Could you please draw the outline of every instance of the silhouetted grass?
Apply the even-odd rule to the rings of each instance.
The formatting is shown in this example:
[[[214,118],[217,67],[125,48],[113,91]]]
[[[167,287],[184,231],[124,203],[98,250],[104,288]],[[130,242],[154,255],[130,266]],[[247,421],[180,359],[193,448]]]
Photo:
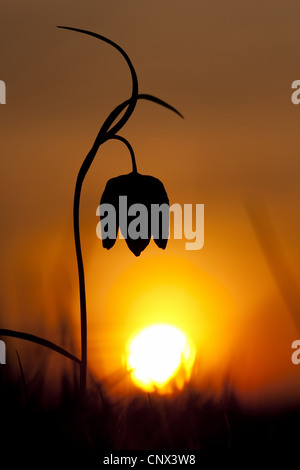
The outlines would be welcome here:
[[[59,469],[62,462],[78,464],[82,458],[86,469],[89,463],[100,464],[102,453],[117,450],[198,450],[215,455],[219,453],[243,454],[245,458],[256,455],[274,456],[277,452],[289,454],[298,449],[299,441],[300,403],[253,409],[241,404],[229,384],[224,384],[224,392],[220,399],[209,397],[206,390],[198,390],[189,385],[179,394],[166,397],[137,391],[134,395],[117,398],[109,393],[108,385],[90,377],[89,391],[84,407],[79,398],[79,383],[78,364],[70,362],[71,368],[61,374],[56,383],[60,391],[58,399],[52,400],[49,384],[49,377],[45,378],[43,362],[31,377],[27,377],[22,366],[22,357],[17,352],[19,367],[19,379],[17,380],[7,364],[0,366],[0,453],[1,463],[6,458],[12,466],[14,462],[27,463],[38,463],[42,469],[51,459]],[[262,225],[262,219],[257,215],[252,217],[256,232],[264,252],[296,324],[297,320],[298,293],[287,291],[283,281],[291,277],[283,260],[283,255],[276,242],[272,230]],[[39,345],[48,347],[44,340],[34,337]],[[121,381],[125,374],[116,374],[115,380]],[[28,335],[20,339],[32,339],[32,335]],[[37,361],[33,360],[34,367],[38,367]],[[70,359],[70,353],[63,354]],[[297,285],[291,281],[290,286]],[[56,345],[54,351],[59,352]]]
[[[70,375],[64,373],[61,379],[61,392],[59,401],[41,400],[44,384],[40,374],[36,375],[31,383],[27,382],[28,398],[24,400],[22,376],[17,383],[11,376],[9,370],[2,367],[0,373],[1,458],[5,456],[12,461],[37,462],[42,466],[51,459],[58,462],[78,462],[83,458],[85,462],[98,463],[104,452],[116,450],[201,450],[205,452],[227,452],[267,453],[277,449],[288,451],[297,448],[299,439],[298,425],[300,416],[300,407],[296,406],[278,409],[274,408],[267,411],[248,409],[238,401],[233,391],[229,392],[226,387],[221,400],[207,398],[207,394],[188,386],[179,394],[172,396],[151,395],[151,401],[146,393],[138,392],[132,396],[117,399],[109,396],[105,384],[92,379],[84,409],[78,399],[78,381],[74,381]]]

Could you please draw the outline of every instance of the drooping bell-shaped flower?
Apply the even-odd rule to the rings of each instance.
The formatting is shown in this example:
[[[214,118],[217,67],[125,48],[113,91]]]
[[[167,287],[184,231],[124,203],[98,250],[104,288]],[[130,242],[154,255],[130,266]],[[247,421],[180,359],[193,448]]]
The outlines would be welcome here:
[[[166,247],[169,235],[169,200],[163,184],[159,179],[133,171],[133,172],[110,179],[107,183],[100,202],[101,237],[104,248],[109,249],[115,244],[119,228],[130,250],[137,256],[146,248],[152,236],[158,247],[165,249]]]

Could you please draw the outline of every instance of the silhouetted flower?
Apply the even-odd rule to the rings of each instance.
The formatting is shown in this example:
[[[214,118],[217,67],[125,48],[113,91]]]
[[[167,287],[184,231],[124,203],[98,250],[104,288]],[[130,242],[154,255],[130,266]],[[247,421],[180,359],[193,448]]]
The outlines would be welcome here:
[[[154,177],[140,174],[136,172],[131,173],[110,179],[107,183],[100,202],[101,211],[100,215],[102,243],[104,248],[109,249],[115,244],[119,227],[130,250],[137,256],[146,248],[149,243],[152,236],[158,247],[165,249],[167,244],[169,233],[169,200],[163,184],[160,180]],[[108,204],[114,208],[114,223],[108,216],[109,207],[102,204]]]

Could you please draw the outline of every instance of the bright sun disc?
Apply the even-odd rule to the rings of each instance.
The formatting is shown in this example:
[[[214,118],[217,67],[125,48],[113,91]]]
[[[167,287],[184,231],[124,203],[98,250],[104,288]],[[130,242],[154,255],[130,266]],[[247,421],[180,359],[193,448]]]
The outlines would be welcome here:
[[[127,348],[127,369],[131,371],[131,376],[134,383],[143,389],[149,392],[157,390],[163,393],[168,393],[175,387],[181,389],[190,376],[195,357],[195,349],[191,342],[182,331],[173,326],[165,324],[156,324],[144,329],[135,336],[130,342]]]

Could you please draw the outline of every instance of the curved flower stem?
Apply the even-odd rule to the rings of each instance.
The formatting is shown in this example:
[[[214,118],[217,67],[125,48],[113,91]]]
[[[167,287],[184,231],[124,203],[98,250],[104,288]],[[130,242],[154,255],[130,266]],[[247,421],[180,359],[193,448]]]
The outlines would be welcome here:
[[[100,135],[103,131],[110,134],[111,130],[109,130],[110,126],[112,125],[115,120],[121,113],[129,104],[130,103],[130,99],[128,99],[116,107],[110,114],[102,126],[99,132]],[[175,108],[169,104],[162,100],[152,95],[148,94],[138,94],[137,100],[141,100],[139,99],[150,101],[160,105],[172,111],[178,115],[182,118],[184,118],[184,116]]]
[[[126,111],[123,116],[113,128],[107,134],[107,129],[105,129],[106,120],[100,131],[98,135],[100,139],[100,134],[104,135],[104,133],[108,135],[112,135],[117,133],[125,124],[130,117],[136,105],[138,97],[138,82],[136,72],[130,59],[126,52],[117,44],[105,37],[96,33],[86,30],[76,28],[72,27],[62,26],[57,26],[58,28],[63,29],[69,30],[82,33],[94,37],[103,41],[109,44],[121,53],[126,62],[129,67],[131,73],[132,83],[132,94]],[[99,144],[98,143],[96,138],[95,145]],[[97,147],[99,148],[100,143]]]
[[[109,44],[119,51],[127,62],[131,73],[132,83],[132,93],[131,98],[118,105],[109,115],[102,126],[97,136],[91,149],[84,160],[78,173],[75,187],[73,207],[73,227],[79,279],[80,308],[81,320],[81,360],[59,346],[43,338],[27,333],[6,329],[0,329],[0,336],[5,336],[17,338],[38,344],[58,353],[68,358],[74,362],[80,365],[80,385],[81,397],[85,398],[86,388],[87,358],[87,328],[86,305],[85,280],[82,254],[80,238],[79,221],[80,195],[85,177],[101,145],[109,140],[118,140],[122,142],[126,145],[130,152],[132,160],[133,171],[137,172],[136,162],[133,149],[128,141],[123,137],[116,134],[127,122],[134,110],[137,102],[140,99],[148,100],[165,107],[171,110],[182,117],[181,113],[164,101],[151,95],[145,94],[138,94],[138,82],[135,70],[128,56],[122,48],[112,41],[101,35],[88,31],[70,27],[58,26],[60,28],[83,33],[97,38]],[[115,121],[127,106],[125,113],[115,125],[111,127]]]
[[[80,374],[80,385],[81,397],[85,399],[86,389],[87,361],[87,314],[86,303],[85,280],[83,260],[80,237],[79,217],[80,201],[81,191],[85,177],[93,161],[100,146],[105,142],[111,139],[120,140],[126,145],[130,152],[132,159],[133,171],[137,171],[133,149],[129,143],[125,138],[116,135],[119,130],[123,127],[130,117],[134,110],[138,99],[146,99],[155,102],[172,110],[180,115],[180,113],[174,108],[161,100],[150,95],[138,95],[138,82],[135,70],[128,56],[120,46],[107,38],[98,34],[89,31],[71,27],[61,26],[57,27],[82,33],[95,37],[109,44],[121,53],[128,65],[131,73],[132,83],[132,93],[131,98],[115,108],[106,119],[99,132],[90,151],[87,155],[79,171],[76,182],[75,189],[73,207],[73,224],[75,245],[79,280],[80,308],[81,322],[81,351]],[[113,125],[114,122],[126,107],[127,108],[123,116]]]
[[[85,398],[86,390],[87,360],[87,314],[86,303],[85,280],[82,252],[80,238],[79,215],[81,190],[86,175],[92,163],[101,144],[111,137],[123,127],[131,115],[136,105],[138,94],[138,82],[135,70],[128,56],[122,48],[112,41],[103,36],[89,31],[63,26],[58,26],[61,28],[75,31],[95,37],[111,45],[121,53],[128,65],[131,73],[132,83],[132,95],[125,113],[109,132],[102,126],[89,153],[86,157],[79,171],[76,182],[75,189],[73,207],[73,225],[75,245],[79,280],[80,310],[81,320],[81,353],[80,376],[80,388],[82,400]]]
[[[123,137],[118,135],[115,135],[106,140],[118,140],[124,143],[127,147],[130,153],[132,161],[132,171],[135,173],[137,173],[137,168],[136,161],[133,149],[130,143]]]

